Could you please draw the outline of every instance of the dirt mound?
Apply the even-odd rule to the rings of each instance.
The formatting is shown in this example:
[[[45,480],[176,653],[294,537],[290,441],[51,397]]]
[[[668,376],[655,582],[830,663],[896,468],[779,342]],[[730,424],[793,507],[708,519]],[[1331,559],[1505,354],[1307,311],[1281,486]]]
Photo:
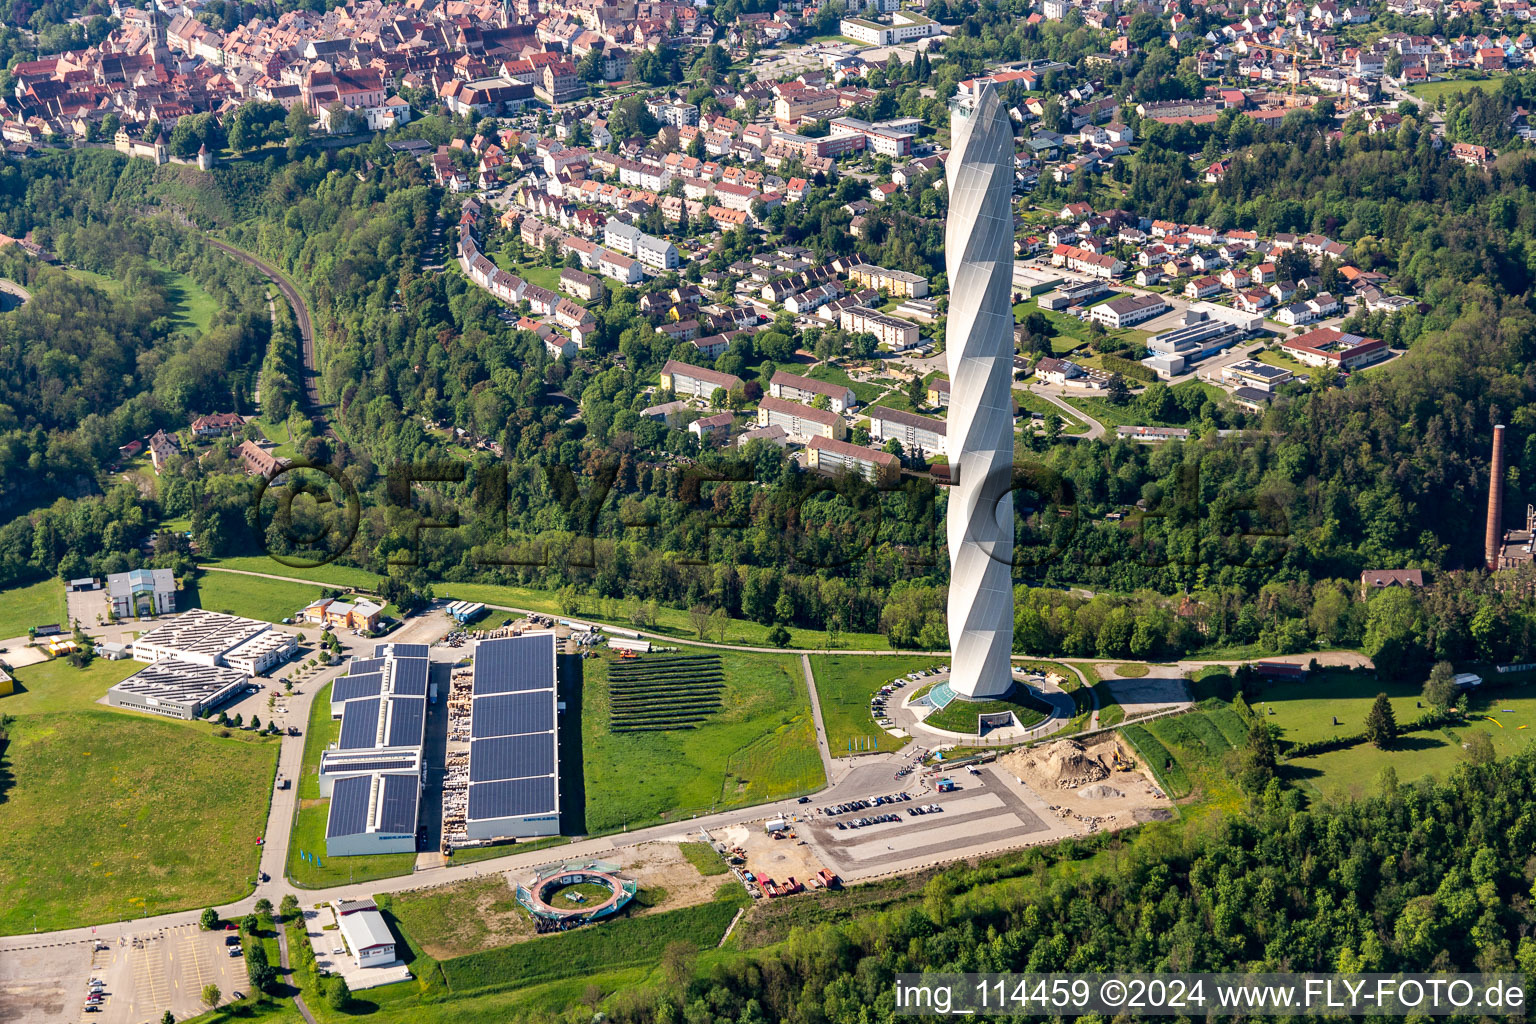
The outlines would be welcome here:
[[[1110,776],[1109,769],[1096,757],[1089,755],[1083,745],[1073,740],[1063,740],[1029,751],[1026,755],[1026,766],[1046,781],[1061,789],[1074,789],[1100,781]]]
[[[1085,797],[1095,799],[1104,799],[1123,798],[1126,794],[1121,790],[1103,783],[1099,783],[1085,787],[1080,792]]]

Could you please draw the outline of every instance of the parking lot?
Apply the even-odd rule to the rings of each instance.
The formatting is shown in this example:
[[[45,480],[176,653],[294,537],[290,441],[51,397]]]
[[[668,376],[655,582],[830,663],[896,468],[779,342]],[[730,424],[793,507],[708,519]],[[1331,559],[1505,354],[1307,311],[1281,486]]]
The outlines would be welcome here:
[[[930,778],[905,786],[910,799],[832,814],[816,813],[799,826],[830,869],[848,880],[917,868],[936,861],[983,854],[1003,849],[1052,841],[1069,834],[1036,793],[988,765],[973,774],[962,769],[950,775],[958,788],[948,793],[935,792]],[[901,783],[892,780],[868,793],[865,800],[903,791]],[[894,821],[878,821],[856,828],[850,826],[851,820],[895,816]]]
[[[95,1024],[142,1024],[145,1020],[158,1022],[167,1009],[180,1021],[207,1011],[200,998],[207,984],[217,985],[225,1002],[250,990],[243,957],[229,957],[223,931],[204,932],[193,924],[152,931],[134,940],[98,944],[79,942],[19,951],[0,958],[0,1020],[45,1024],[88,1022]],[[88,986],[93,977],[104,982],[99,1012],[85,1011]]]

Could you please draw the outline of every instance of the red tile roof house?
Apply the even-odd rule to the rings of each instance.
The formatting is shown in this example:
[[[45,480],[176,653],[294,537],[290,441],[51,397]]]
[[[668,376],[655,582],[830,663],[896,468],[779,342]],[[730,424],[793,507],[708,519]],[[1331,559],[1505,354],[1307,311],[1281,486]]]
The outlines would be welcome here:
[[[197,417],[188,427],[196,438],[208,438],[227,435],[242,429],[245,423],[244,417],[234,413],[217,413]]]

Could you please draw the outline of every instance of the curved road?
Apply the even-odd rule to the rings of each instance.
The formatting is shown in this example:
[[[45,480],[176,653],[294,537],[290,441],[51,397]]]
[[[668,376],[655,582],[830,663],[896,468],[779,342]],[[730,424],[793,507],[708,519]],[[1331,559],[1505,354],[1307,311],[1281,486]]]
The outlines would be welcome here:
[[[224,241],[205,235],[205,239],[212,245],[238,261],[253,267],[265,276],[279,289],[293,310],[301,336],[301,355],[304,369],[303,381],[306,411],[326,435],[334,439],[336,435],[323,415],[318,388],[313,325],[307,306],[294,285],[277,269],[265,261]]]
[[[1041,388],[1029,388],[1030,392],[1039,396],[1062,410],[1069,416],[1087,424],[1089,428],[1087,432],[1082,434],[1067,434],[1063,432],[1063,439],[1095,439],[1105,436],[1106,430],[1104,425],[1081,410],[1069,404],[1056,394]]]

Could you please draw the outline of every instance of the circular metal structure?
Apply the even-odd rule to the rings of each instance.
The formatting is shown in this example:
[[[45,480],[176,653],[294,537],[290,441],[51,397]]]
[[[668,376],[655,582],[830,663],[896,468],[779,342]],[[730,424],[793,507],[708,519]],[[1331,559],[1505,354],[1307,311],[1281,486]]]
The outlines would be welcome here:
[[[567,867],[549,873],[517,887],[517,898],[535,917],[550,921],[569,923],[581,923],[610,915],[620,909],[632,899],[637,889],[636,883],[610,872],[590,867]],[[552,896],[561,889],[580,884],[600,885],[608,890],[608,897],[601,902],[577,907],[557,907],[550,902]]]

